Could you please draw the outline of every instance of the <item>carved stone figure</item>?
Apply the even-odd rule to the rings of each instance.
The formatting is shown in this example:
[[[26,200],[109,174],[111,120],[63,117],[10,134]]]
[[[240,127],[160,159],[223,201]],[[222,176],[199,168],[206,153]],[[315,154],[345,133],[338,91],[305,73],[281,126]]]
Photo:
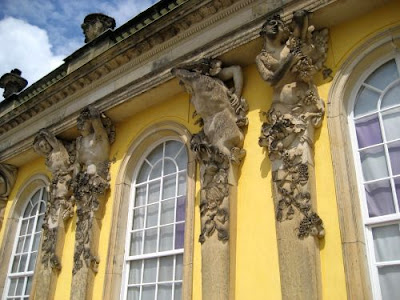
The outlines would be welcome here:
[[[173,73],[191,96],[191,100],[200,119],[196,121],[202,126],[202,130],[193,136],[191,142],[191,148],[195,153],[200,165],[200,179],[201,185],[200,196],[201,232],[199,240],[202,244],[203,299],[229,299],[229,294],[229,234],[230,190],[236,183],[234,165],[239,165],[241,160],[245,156],[245,152],[242,148],[244,137],[243,129],[248,123],[246,116],[248,109],[246,101],[241,97],[243,84],[242,70],[239,66],[222,67],[222,61],[215,59],[203,59],[193,64],[187,64],[171,71]]]
[[[115,138],[115,129],[110,119],[93,107],[89,106],[82,110],[78,118],[77,123],[78,129],[82,135],[77,138],[76,145],[76,155],[74,168],[73,191],[77,206],[77,214],[78,218],[77,222],[73,274],[83,267],[83,261],[96,272],[99,260],[92,252],[91,248],[92,230],[94,215],[99,206],[99,197],[105,193],[109,187],[109,167],[110,163],[109,159],[110,147]]]
[[[109,29],[114,29],[116,25],[115,19],[106,15],[99,13],[94,13],[86,16],[82,25],[81,26],[83,30],[85,37],[85,43],[87,43],[93,40],[104,32]]]
[[[322,297],[321,292],[318,243],[307,236],[323,238],[325,233],[322,220],[314,210],[316,202],[314,175],[313,150],[315,129],[321,126],[324,113],[324,103],[319,97],[316,86],[313,81],[313,76],[322,69],[326,57],[328,37],[328,29],[317,30],[309,24],[310,14],[303,10],[294,13],[292,21],[289,26],[285,25],[279,15],[271,16],[263,26],[261,34],[265,41],[263,50],[256,58],[256,63],[260,76],[273,87],[272,104],[268,112],[264,113],[266,120],[262,127],[259,145],[267,149],[271,164],[277,223],[276,222],[283,299],[318,299]]]
[[[326,57],[328,34],[327,29],[315,31],[313,26],[309,26],[309,14],[305,11],[299,11],[294,14],[290,29],[285,25],[277,15],[270,18],[263,27],[261,34],[265,39],[264,50],[256,57],[256,63],[262,78],[272,85],[274,89],[271,108],[266,114],[267,122],[263,124],[259,145],[267,148],[272,165],[273,180],[276,184],[279,197],[277,209],[277,220],[282,221],[293,218],[293,214],[297,211],[303,215],[303,219],[299,225],[298,236],[302,238],[310,234],[320,237],[324,236],[322,221],[312,209],[310,192],[308,183],[309,177],[308,171],[309,165],[313,165],[314,130],[321,125],[324,112],[324,103],[319,97],[316,87],[313,81],[313,77],[322,67]]]
[[[4,210],[6,206],[8,198],[15,183],[16,178],[17,174],[17,169],[15,166],[7,164],[1,163],[0,166],[0,229],[1,229],[4,216]]]
[[[44,239],[42,245],[42,256],[41,260],[45,267],[50,266],[54,269],[60,269],[61,267],[59,260],[56,254],[56,249],[58,237],[59,222],[62,218],[67,219],[73,215],[72,188],[71,189],[72,170],[70,156],[67,150],[62,142],[54,136],[51,132],[46,129],[42,129],[36,136],[33,145],[36,152],[46,158],[46,165],[52,174],[52,181],[50,185],[50,196],[46,208],[45,218],[43,224],[43,233]]]
[[[0,79],[0,88],[4,88],[3,97],[7,98],[13,94],[18,93],[24,89],[27,85],[28,81],[22,77],[21,76],[22,72],[18,69],[14,69],[9,73],[7,73],[3,75]]]

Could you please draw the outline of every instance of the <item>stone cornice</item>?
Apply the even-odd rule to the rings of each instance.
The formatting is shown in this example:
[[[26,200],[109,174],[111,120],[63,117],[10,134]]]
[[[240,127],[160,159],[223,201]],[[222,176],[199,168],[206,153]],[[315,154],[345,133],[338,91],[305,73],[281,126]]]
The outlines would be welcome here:
[[[215,57],[258,38],[260,28],[265,21],[265,16],[276,10],[280,10],[284,19],[289,19],[292,11],[303,8],[313,11],[336,0],[280,1],[240,0],[217,0],[201,1],[195,0],[185,2],[181,7],[152,23],[135,34],[117,43],[76,70],[63,76],[29,100],[0,117],[0,161],[4,161],[30,148],[33,140],[33,134],[42,127],[50,127],[54,134],[58,134],[74,126],[76,116],[80,108],[90,103],[95,103],[100,110],[105,111],[125,102],[172,78],[169,71],[174,65],[203,56]],[[94,99],[91,93],[101,89]],[[175,49],[183,50],[179,53],[170,53]],[[123,83],[110,86],[111,82]],[[228,28],[223,24],[230,24]],[[31,134],[29,130],[36,131]]]

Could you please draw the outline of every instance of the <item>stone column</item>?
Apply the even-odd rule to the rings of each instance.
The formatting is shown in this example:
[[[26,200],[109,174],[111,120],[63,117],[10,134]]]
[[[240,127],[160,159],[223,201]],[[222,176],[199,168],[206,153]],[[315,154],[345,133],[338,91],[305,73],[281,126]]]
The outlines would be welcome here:
[[[316,212],[316,194],[313,156],[314,130],[321,125],[324,112],[324,102],[319,98],[316,86],[313,82],[313,75],[322,69],[326,57],[328,37],[328,31],[324,29],[319,31],[309,24],[310,14],[305,11],[296,11],[293,16],[290,26],[286,26],[278,15],[271,16],[263,26],[261,34],[265,41],[263,51],[255,58],[260,75],[274,88],[271,109],[265,114],[266,120],[262,127],[259,143],[261,147],[266,147],[271,163],[273,183],[273,194],[276,213],[276,228],[278,243],[282,299],[321,299],[321,286],[319,240],[323,238],[325,233],[322,221]]]
[[[200,118],[198,122],[203,129],[193,136],[191,142],[191,148],[195,153],[200,166],[200,180],[201,184],[200,195],[201,230],[199,240],[202,245],[202,298],[213,300],[230,300],[230,262],[236,258],[230,256],[230,220],[232,202],[236,203],[236,190],[237,180],[236,176],[238,167],[246,152],[242,148],[244,136],[242,130],[247,124],[246,114],[248,109],[246,101],[241,97],[243,83],[242,72],[239,66],[222,67],[222,62],[215,59],[203,59],[195,63],[182,66],[171,72],[180,80],[187,92],[191,94],[191,100]],[[232,89],[228,89],[227,84],[232,84]]]

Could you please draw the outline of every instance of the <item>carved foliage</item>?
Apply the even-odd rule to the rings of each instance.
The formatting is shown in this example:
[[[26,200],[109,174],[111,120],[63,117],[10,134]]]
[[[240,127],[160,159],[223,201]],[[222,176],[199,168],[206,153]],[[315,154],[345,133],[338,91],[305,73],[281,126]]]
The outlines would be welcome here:
[[[298,228],[298,238],[303,238],[311,234],[320,238],[324,236],[323,222],[317,214],[312,211],[311,191],[309,179],[309,166],[313,164],[312,152],[314,141],[314,129],[321,125],[324,112],[324,103],[319,97],[313,79],[313,75],[322,68],[326,57],[328,34],[328,30],[315,31],[313,26],[309,26],[309,13],[305,11],[294,12],[292,23],[287,27],[278,16],[271,17],[263,27],[261,34],[265,39],[265,45],[263,51],[256,58],[257,67],[262,77],[274,87],[273,102],[270,110],[265,114],[267,121],[263,124],[259,141],[259,146],[267,148],[272,165],[273,177],[278,197],[276,218],[280,221],[293,219],[296,211],[303,216]]]
[[[175,76],[179,78],[181,83],[191,95],[191,100],[200,118],[196,122],[203,128],[200,132],[194,135],[191,141],[191,148],[195,153],[200,165],[201,186],[200,197],[200,205],[202,228],[199,240],[203,243],[217,231],[219,240],[226,242],[229,238],[229,178],[232,172],[231,167],[231,162],[239,164],[245,153],[242,147],[244,137],[243,129],[248,123],[246,116],[248,109],[246,101],[241,96],[243,81],[240,66],[234,66],[223,68],[221,61],[214,59],[203,59],[195,63],[182,66],[172,71]],[[231,81],[233,86],[230,90],[227,85]]]

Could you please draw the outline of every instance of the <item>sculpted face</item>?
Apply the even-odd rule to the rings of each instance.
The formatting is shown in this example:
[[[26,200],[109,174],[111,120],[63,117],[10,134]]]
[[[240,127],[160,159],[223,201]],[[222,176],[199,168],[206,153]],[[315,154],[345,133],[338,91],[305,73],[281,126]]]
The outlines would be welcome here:
[[[52,151],[52,147],[51,146],[45,138],[42,138],[38,143],[38,149],[43,153],[47,155],[48,154]]]
[[[281,21],[273,19],[272,19],[268,21],[265,28],[265,34],[270,38],[274,38],[280,35],[278,34],[283,32],[283,24]]]
[[[78,128],[82,135],[82,136],[86,136],[90,134],[91,132],[92,126],[90,120],[86,120],[78,127],[80,128]]]

